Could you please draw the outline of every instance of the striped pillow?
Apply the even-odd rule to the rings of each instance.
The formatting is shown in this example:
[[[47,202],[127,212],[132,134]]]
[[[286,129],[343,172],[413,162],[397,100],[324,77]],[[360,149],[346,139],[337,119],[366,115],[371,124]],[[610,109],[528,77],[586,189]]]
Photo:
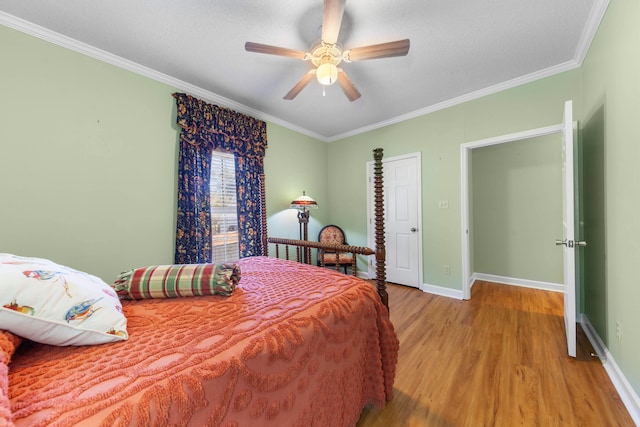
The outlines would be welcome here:
[[[230,296],[241,278],[239,265],[228,263],[226,264],[181,264],[152,266],[140,268],[121,273],[112,286],[121,299],[139,299],[184,297],[206,295],[216,295]]]

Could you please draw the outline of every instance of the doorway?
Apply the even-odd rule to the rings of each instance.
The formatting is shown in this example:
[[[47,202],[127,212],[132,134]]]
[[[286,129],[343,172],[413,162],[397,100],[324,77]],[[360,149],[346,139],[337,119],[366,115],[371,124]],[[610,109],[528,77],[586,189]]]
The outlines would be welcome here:
[[[560,137],[556,134],[479,148],[472,150],[470,187],[471,197],[471,262],[474,279],[563,292],[563,262],[561,253],[553,242],[563,234],[562,223],[563,212],[562,199],[562,158]]]
[[[461,146],[461,187],[462,223],[462,259],[463,299],[470,299],[471,295],[471,288],[473,279],[471,276],[471,233],[470,235],[472,217],[471,216],[471,202],[472,196],[470,187],[471,161],[472,150],[480,148],[494,146],[502,144],[522,141],[554,134],[559,134],[562,130],[562,125],[556,125],[547,127],[535,129],[467,143]]]

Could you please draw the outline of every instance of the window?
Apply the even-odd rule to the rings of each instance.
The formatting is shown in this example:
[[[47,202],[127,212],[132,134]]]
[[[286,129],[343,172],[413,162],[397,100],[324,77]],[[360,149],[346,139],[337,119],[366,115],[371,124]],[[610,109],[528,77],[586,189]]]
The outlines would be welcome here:
[[[238,230],[236,189],[235,172],[235,160],[232,154],[214,151],[212,155],[211,164],[210,187],[211,219],[212,257],[212,262],[222,262],[235,260],[239,258]]]

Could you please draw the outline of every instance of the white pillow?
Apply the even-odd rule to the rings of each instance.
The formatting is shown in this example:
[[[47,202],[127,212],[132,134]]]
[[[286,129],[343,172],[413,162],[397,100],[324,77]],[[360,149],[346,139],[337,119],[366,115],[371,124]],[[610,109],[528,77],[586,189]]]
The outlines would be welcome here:
[[[126,319],[122,312],[122,306],[114,290],[98,277],[63,266],[46,259],[22,257],[10,254],[0,254],[0,328],[30,340],[42,343],[61,346],[72,345],[89,345],[126,340],[128,337],[126,329]]]

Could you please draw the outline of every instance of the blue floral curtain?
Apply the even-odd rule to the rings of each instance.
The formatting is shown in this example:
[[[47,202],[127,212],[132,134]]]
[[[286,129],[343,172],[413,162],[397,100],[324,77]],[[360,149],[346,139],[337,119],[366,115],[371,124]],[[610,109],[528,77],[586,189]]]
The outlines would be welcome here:
[[[209,188],[211,155],[213,150],[223,150],[234,154],[236,170],[236,178],[240,257],[245,257],[263,254],[262,228],[261,179],[264,171],[263,162],[267,146],[266,123],[260,120],[203,101],[182,93],[173,94],[177,104],[177,123],[181,128],[178,173],[178,202],[175,263],[182,264],[211,262],[211,218]]]

